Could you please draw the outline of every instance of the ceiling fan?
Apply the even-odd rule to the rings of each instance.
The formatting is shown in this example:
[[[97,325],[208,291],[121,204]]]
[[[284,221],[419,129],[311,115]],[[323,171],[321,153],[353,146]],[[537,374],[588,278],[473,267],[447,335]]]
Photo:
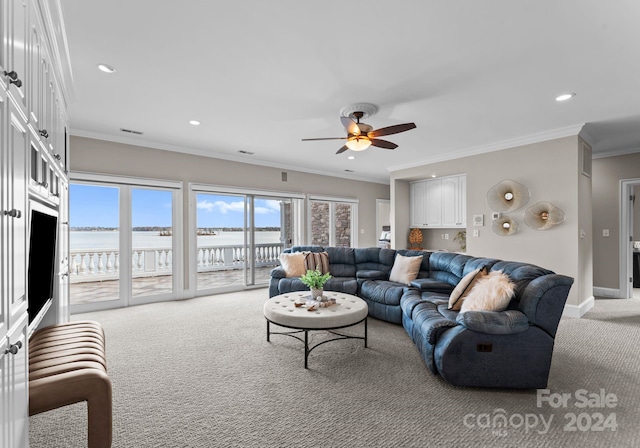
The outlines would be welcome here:
[[[377,138],[377,137],[389,135],[407,131],[417,127],[414,123],[407,123],[395,125],[374,130],[372,126],[359,121],[365,116],[365,112],[356,110],[350,113],[349,116],[341,116],[340,119],[347,132],[347,137],[323,138],[316,138],[302,139],[302,141],[331,140],[347,140],[346,144],[335,153],[339,154],[349,149],[356,151],[361,151],[371,146],[392,150],[398,147],[398,145],[389,141]],[[371,116],[370,112],[367,116]],[[355,118],[355,121],[351,118]]]

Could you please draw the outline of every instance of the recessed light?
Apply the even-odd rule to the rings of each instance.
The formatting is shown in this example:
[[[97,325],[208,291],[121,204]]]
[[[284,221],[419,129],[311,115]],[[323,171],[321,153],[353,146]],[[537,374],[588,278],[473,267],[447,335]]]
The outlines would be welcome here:
[[[201,124],[201,122],[197,120],[190,120],[189,123],[190,124],[194,126],[197,126]]]
[[[573,93],[565,93],[567,94],[562,94],[556,97],[556,101],[560,102],[569,100],[570,99],[572,98],[577,94]]]
[[[348,157],[349,160],[353,160],[357,157],[353,156],[348,156]]]
[[[100,63],[100,64],[97,65],[98,69],[105,73],[111,74],[116,72],[116,69],[113,67],[109,65]]]
[[[432,178],[436,178],[437,177],[436,174],[432,174],[431,176]]]

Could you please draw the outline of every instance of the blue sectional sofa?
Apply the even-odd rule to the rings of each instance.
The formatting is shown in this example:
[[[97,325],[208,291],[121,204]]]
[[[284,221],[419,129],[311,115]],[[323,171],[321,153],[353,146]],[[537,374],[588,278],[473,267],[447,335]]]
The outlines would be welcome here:
[[[547,384],[556,332],[573,279],[527,263],[503,261],[454,253],[370,248],[355,248],[308,246],[294,246],[284,252],[310,251],[315,252],[327,251],[329,259],[329,270],[334,277],[325,285],[325,289],[357,295],[367,302],[370,316],[390,322],[403,325],[430,370],[452,384],[460,386],[505,388],[544,388]],[[515,293],[505,311],[468,311],[463,313],[448,309],[449,296],[462,277],[483,266],[489,271],[503,271],[515,285]],[[417,279],[407,284],[388,281],[397,253],[406,257],[423,255]],[[281,267],[272,269],[269,290],[270,297],[284,293],[309,289],[296,277],[288,277]]]

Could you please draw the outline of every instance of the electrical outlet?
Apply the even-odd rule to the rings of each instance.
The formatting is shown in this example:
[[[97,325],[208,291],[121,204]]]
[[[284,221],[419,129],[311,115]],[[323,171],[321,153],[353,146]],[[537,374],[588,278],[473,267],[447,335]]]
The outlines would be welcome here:
[[[473,231],[473,235],[474,237],[478,237],[479,235],[479,231],[478,229],[474,229]]]
[[[450,239],[449,238],[449,234],[448,233],[444,234],[445,241],[446,240]]]
[[[603,229],[602,234],[603,232],[603,237],[608,237],[610,236],[609,229]]]

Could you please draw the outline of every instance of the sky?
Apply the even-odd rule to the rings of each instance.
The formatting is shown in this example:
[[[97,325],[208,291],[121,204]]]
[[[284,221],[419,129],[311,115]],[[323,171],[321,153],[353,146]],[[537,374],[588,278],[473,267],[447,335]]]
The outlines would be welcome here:
[[[102,227],[117,228],[119,224],[119,187],[72,184],[70,186],[70,227]],[[201,193],[196,195],[197,201],[197,227],[201,228],[244,227],[244,196],[205,194]],[[154,189],[132,188],[132,227],[148,226],[171,227],[172,215],[172,191]],[[280,204],[277,200],[255,199],[255,219],[256,227],[280,227]]]

